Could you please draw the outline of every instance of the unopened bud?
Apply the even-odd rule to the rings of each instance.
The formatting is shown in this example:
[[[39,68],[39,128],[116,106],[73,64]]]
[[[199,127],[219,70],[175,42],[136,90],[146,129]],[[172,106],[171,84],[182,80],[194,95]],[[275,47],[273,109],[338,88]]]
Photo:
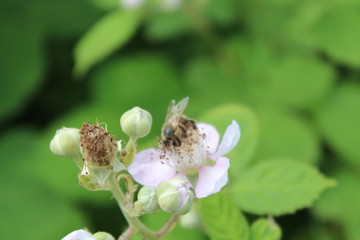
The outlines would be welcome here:
[[[201,226],[201,222],[200,221],[199,216],[194,207],[193,207],[190,212],[180,217],[180,225],[184,228],[193,229],[198,228]]]
[[[115,240],[115,238],[110,234],[106,232],[98,232],[94,234],[93,233],[93,237],[97,240]]]
[[[120,121],[120,125],[123,131],[124,132],[130,137],[134,139],[136,139],[141,138],[145,136],[150,132],[152,124],[152,117],[150,113],[149,112],[138,107],[135,107],[130,110],[126,112],[121,116]]]
[[[194,198],[194,194],[191,188],[191,184],[181,178],[176,177],[168,181],[162,182],[158,185],[157,190],[157,198],[161,209],[167,212],[172,213],[178,215],[182,215],[188,213],[191,209]]]
[[[148,186],[144,186],[139,191],[137,200],[134,204],[135,209],[139,214],[150,213],[156,212],[156,211],[160,209],[157,199],[156,194],[156,189],[153,187]]]
[[[50,150],[55,154],[61,156],[68,157],[72,157],[79,153],[80,149],[80,134],[79,129],[71,128],[66,128],[64,127],[58,130],[57,130],[55,135],[51,141],[50,144]]]
[[[90,167],[103,167],[112,168],[112,164],[116,157],[118,151],[118,147],[112,135],[99,125],[93,125],[87,122],[85,122],[80,130],[80,144],[84,162]]]

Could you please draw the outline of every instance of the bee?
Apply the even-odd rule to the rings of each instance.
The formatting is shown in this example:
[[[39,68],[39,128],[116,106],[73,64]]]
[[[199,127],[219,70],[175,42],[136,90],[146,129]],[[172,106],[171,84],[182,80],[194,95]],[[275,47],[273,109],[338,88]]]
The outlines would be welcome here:
[[[162,128],[162,143],[166,146],[174,146],[178,147],[181,146],[182,142],[192,135],[193,133],[197,131],[197,127],[195,121],[187,118],[183,114],[187,106],[189,98],[187,97],[176,104],[174,99],[172,100],[168,108],[164,124]]]

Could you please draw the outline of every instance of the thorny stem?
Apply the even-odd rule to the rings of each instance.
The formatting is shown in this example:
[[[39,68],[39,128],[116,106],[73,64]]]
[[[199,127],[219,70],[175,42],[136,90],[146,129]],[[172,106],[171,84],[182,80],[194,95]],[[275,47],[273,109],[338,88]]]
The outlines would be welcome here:
[[[117,202],[123,214],[129,225],[129,228],[120,236],[118,240],[125,240],[129,239],[138,231],[145,239],[150,240],[156,240],[161,238],[171,230],[176,224],[179,217],[178,215],[173,215],[163,227],[157,232],[155,232],[144,225],[138,217],[134,216],[130,216],[126,208],[127,204],[127,199],[125,195],[119,186],[116,179],[116,175],[114,172],[109,178],[109,184],[112,190],[113,195]]]
[[[136,229],[133,227],[128,227],[128,229],[121,234],[118,239],[119,240],[127,240],[131,239],[132,236],[136,233]]]

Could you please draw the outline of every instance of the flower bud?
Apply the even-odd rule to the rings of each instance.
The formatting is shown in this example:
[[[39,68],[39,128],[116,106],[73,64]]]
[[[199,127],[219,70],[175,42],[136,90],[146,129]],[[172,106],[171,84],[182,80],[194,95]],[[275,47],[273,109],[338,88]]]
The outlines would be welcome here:
[[[110,234],[106,232],[98,232],[94,234],[93,233],[93,237],[97,240],[115,240],[115,238]]]
[[[93,125],[87,122],[85,122],[80,130],[80,144],[84,162],[90,167],[101,167],[110,169],[112,168],[112,164],[116,157],[118,151],[118,147],[112,135],[99,125]]]
[[[120,121],[120,125],[123,131],[124,132],[130,137],[134,139],[136,139],[141,138],[145,136],[150,132],[152,124],[152,117],[150,113],[149,112],[138,107],[134,107],[134,108],[126,112],[121,116]]]
[[[71,128],[66,128],[64,127],[58,130],[57,130],[55,135],[51,141],[50,144],[50,150],[55,154],[61,156],[68,157],[72,157],[79,153],[80,149],[80,134],[79,129]]]
[[[160,209],[157,199],[156,194],[156,189],[153,187],[148,186],[144,186],[139,191],[137,200],[134,204],[135,209],[139,214],[150,213],[156,212],[156,211]]]
[[[157,190],[157,196],[160,207],[163,211],[171,213],[178,215],[182,215],[188,213],[191,209],[194,198],[194,194],[191,188],[191,184],[183,179],[177,177],[168,181],[162,182],[158,185]]]
[[[181,216],[180,219],[180,225],[184,228],[192,229],[199,228],[200,228],[201,224],[198,213],[196,211],[194,207],[186,214]]]

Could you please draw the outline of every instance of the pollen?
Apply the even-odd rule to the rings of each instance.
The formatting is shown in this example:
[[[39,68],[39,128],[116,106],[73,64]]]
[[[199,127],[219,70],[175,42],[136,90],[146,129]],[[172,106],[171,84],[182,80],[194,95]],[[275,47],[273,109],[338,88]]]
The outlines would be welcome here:
[[[102,167],[103,166],[111,166],[113,161],[117,154],[118,149],[117,144],[114,139],[115,137],[99,125],[94,125],[87,122],[82,125],[80,130],[80,134],[81,152],[83,156],[83,160],[90,166]]]
[[[159,155],[162,162],[166,163],[170,166],[178,170],[182,171],[186,171],[193,170],[198,168],[204,164],[206,160],[206,148],[204,138],[204,134],[200,134],[198,131],[194,131],[192,134],[187,136],[187,138],[183,138],[181,146],[176,146],[172,144],[162,144],[159,149],[160,153]]]

